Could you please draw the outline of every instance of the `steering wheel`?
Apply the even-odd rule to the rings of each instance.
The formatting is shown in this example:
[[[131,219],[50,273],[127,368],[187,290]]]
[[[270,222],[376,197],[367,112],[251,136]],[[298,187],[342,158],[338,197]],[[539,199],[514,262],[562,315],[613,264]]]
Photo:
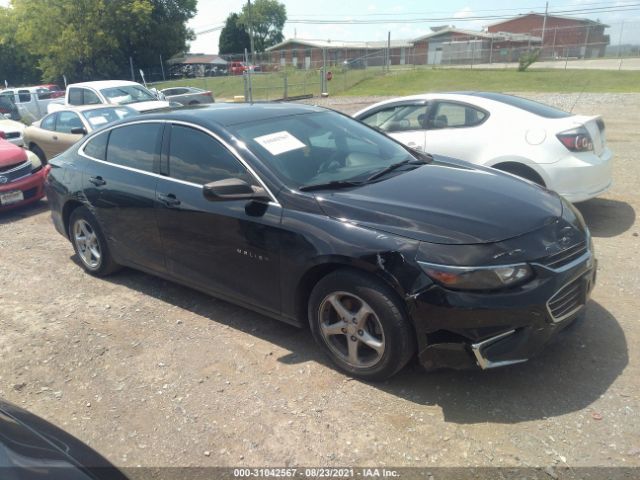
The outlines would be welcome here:
[[[340,168],[345,166],[345,158],[342,152],[337,152],[333,153],[328,159],[324,161],[319,165],[317,173],[319,174],[329,172],[334,172]]]

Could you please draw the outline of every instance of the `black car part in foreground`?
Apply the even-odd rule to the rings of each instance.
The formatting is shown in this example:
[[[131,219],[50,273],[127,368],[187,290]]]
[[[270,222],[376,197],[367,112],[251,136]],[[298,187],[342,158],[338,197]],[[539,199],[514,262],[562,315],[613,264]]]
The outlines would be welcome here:
[[[127,480],[126,476],[100,455],[74,437],[39,417],[5,401],[0,400],[0,479],[5,480]]]
[[[217,105],[149,115],[123,121],[95,133],[53,160],[46,187],[55,227],[71,241],[85,269],[96,276],[107,275],[123,264],[167,278],[299,326],[309,325],[316,340],[340,368],[363,379],[385,379],[400,370],[415,354],[424,367],[489,368],[526,361],[582,311],[595,280],[595,263],[589,232],[577,210],[557,195],[531,183],[497,171],[446,158],[434,158],[409,149],[370,128],[343,115],[315,107],[279,104]]]

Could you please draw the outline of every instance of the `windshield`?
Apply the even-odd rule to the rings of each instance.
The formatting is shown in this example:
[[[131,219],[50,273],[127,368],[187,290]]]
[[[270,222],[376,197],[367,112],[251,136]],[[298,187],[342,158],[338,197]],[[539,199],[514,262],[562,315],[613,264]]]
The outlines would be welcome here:
[[[157,99],[147,90],[143,86],[129,85],[102,89],[101,92],[110,103],[124,105],[139,102],[143,102],[156,100]]]
[[[138,112],[129,107],[114,107],[110,108],[100,108],[82,111],[82,113],[93,129],[95,129],[124,118],[137,115]]]
[[[288,185],[297,188],[303,186],[339,182],[365,180],[372,174],[398,162],[414,159],[407,150],[398,143],[354,120],[333,112],[321,112],[282,117],[242,124],[235,126],[235,134],[266,164]]]

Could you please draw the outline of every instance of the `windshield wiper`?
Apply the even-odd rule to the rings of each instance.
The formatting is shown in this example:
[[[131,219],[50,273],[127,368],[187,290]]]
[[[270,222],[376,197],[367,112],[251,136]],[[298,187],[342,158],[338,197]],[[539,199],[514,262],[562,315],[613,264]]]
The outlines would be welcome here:
[[[368,183],[381,177],[394,170],[406,165],[423,165],[428,163],[427,161],[419,160],[415,158],[411,158],[403,161],[392,164],[375,173],[371,175],[365,179],[364,183]]]
[[[363,182],[358,182],[342,180],[335,181],[331,181],[326,183],[322,183],[299,186],[301,187],[297,188],[301,191],[309,191],[327,189],[334,189],[350,187],[362,185]]]

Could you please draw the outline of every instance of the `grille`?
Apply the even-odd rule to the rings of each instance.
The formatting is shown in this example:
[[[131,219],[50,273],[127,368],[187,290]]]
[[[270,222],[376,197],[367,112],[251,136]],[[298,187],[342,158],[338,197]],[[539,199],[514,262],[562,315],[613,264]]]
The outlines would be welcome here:
[[[0,175],[7,178],[6,184],[8,183],[31,174],[32,166],[31,161],[27,161],[20,164],[14,165],[4,170],[0,171]]]
[[[5,135],[7,139],[11,139],[20,138],[20,132],[5,132]]]
[[[587,244],[585,240],[566,249],[549,256],[545,258],[542,262],[544,265],[550,268],[559,268],[569,263],[585,254],[587,250]]]
[[[585,284],[582,278],[578,278],[558,291],[547,303],[550,314],[555,322],[560,321],[579,310],[585,304]]]

